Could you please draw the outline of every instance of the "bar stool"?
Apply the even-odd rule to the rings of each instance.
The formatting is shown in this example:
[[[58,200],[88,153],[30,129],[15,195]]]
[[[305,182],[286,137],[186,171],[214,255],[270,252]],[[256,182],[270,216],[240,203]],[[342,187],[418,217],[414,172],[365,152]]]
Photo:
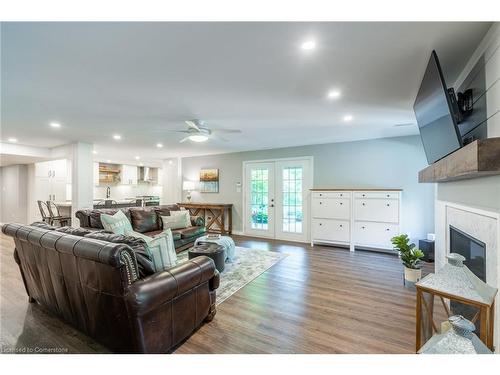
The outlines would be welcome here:
[[[52,225],[51,216],[50,211],[48,205],[43,201],[39,200],[37,201],[42,220],[42,221],[50,225]]]
[[[61,215],[57,206],[53,201],[47,201],[47,203],[50,215],[51,223],[49,224],[54,225],[55,222],[58,222],[61,227],[65,226],[69,226],[71,223],[71,218],[68,216],[63,216]]]

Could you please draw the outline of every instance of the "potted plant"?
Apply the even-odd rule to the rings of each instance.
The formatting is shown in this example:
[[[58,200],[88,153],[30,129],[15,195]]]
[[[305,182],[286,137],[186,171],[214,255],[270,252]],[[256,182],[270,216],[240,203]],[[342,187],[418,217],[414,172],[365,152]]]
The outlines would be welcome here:
[[[416,248],[414,243],[410,243],[409,237],[405,234],[401,234],[392,238],[391,241],[394,246],[399,252],[400,258],[405,266],[404,273],[405,285],[413,285],[420,280],[422,271],[421,270],[421,260],[424,256],[424,254],[420,249]]]

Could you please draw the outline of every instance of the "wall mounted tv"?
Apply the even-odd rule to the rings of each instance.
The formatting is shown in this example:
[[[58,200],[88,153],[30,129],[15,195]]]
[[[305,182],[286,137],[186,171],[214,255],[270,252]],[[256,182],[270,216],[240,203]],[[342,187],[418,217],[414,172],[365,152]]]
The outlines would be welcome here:
[[[457,102],[454,90],[446,86],[439,61],[436,52],[433,51],[430,58],[413,107],[427,159],[430,165],[460,148],[463,144],[459,129],[458,124],[462,118],[470,113],[472,109],[472,92],[460,93],[459,98],[460,102]]]

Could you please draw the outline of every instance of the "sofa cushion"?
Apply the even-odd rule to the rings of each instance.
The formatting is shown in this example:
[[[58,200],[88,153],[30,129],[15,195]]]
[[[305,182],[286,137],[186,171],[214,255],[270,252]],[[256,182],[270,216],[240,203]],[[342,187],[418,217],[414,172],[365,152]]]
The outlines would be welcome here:
[[[159,230],[160,228],[155,210],[156,207],[151,208],[145,207],[139,208],[133,208],[129,209],[133,230],[137,232],[142,233],[150,232]]]
[[[159,217],[162,216],[168,216],[170,215],[170,211],[179,211],[180,209],[180,207],[178,205],[174,204],[172,205],[168,205],[158,206],[154,207],[155,211],[156,212],[158,216],[158,220],[160,220]]]
[[[79,227],[77,228],[67,226],[65,227],[60,227],[55,229],[56,231],[61,232],[67,234],[82,236],[82,237],[86,235],[94,232],[93,230],[89,230],[89,229]]]
[[[180,233],[182,239],[188,239],[198,235],[200,235],[206,232],[206,228],[204,227],[200,227],[196,226],[196,227],[191,226],[186,228],[180,229],[178,229],[174,232]]]
[[[102,231],[98,232],[92,232],[84,236],[84,237],[115,243],[120,243],[128,245],[134,252],[136,257],[140,279],[155,273],[153,262],[146,248],[146,244],[144,240],[128,236]]]

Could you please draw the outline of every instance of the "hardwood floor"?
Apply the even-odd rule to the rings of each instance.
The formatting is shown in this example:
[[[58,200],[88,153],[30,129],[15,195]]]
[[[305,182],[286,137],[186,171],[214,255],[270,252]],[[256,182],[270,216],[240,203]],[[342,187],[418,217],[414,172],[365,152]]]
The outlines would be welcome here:
[[[286,253],[288,256],[218,306],[217,314],[212,322],[204,325],[177,349],[174,353],[413,353],[415,342],[415,292],[404,287],[402,280],[402,265],[397,257],[386,254],[363,251],[352,253],[345,249],[321,246],[310,247],[304,244],[233,236],[237,245]],[[53,316],[44,312],[40,306],[28,303],[17,265],[12,258],[13,246],[12,238],[1,235],[1,301],[0,342],[3,352],[17,348],[59,348],[63,352],[78,353],[109,352],[105,348]],[[425,272],[433,271],[433,265],[426,265]]]

